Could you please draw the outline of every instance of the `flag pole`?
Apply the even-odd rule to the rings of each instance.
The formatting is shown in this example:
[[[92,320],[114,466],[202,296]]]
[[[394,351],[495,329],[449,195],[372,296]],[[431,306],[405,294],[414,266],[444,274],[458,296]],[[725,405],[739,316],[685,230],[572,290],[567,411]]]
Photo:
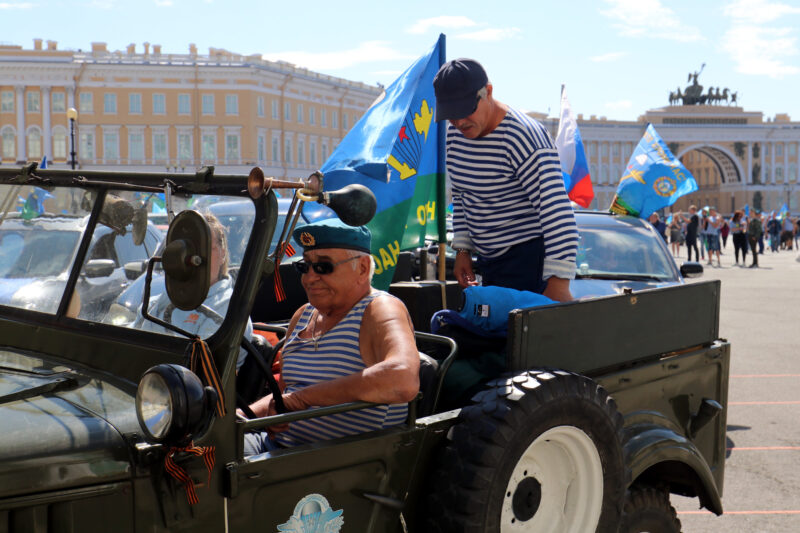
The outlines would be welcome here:
[[[446,294],[446,259],[445,254],[447,237],[446,232],[446,185],[445,181],[446,171],[445,155],[446,147],[446,122],[442,122],[437,125],[437,194],[436,201],[438,240],[438,277],[440,282],[442,309],[447,309]],[[439,51],[439,67],[446,62],[446,35],[442,33],[439,37],[438,47]]]

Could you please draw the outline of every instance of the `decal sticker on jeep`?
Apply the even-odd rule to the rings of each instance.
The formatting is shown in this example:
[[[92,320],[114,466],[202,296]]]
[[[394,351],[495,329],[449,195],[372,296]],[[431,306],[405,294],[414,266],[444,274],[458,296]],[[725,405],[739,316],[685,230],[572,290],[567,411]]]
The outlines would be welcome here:
[[[295,507],[293,514],[287,522],[277,526],[279,532],[296,533],[338,533],[344,522],[342,515],[343,510],[333,511],[325,497],[319,494],[310,494],[301,499]]]

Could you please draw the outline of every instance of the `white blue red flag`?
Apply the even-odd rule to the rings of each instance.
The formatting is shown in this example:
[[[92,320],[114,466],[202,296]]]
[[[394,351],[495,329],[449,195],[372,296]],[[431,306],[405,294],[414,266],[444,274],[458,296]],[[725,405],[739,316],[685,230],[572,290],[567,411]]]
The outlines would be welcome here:
[[[565,89],[562,84],[560,122],[557,137],[555,143],[560,159],[565,188],[570,199],[584,208],[588,208],[594,196],[591,180],[584,148],[578,127],[567,98]]]

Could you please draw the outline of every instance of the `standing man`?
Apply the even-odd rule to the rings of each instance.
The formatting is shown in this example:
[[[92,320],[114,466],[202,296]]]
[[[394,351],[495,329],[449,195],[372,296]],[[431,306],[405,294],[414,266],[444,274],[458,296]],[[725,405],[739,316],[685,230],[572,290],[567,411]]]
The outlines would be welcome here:
[[[758,266],[759,243],[763,235],[763,226],[762,226],[760,214],[756,213],[752,219],[748,223],[747,229],[748,241],[751,248],[753,260],[749,268],[757,268]]]
[[[548,132],[539,122],[493,98],[493,87],[480,63],[471,59],[455,59],[442,66],[433,81],[436,98],[436,121],[448,120],[446,164],[452,188],[454,212],[454,248],[458,251],[453,272],[462,287],[476,285],[471,256],[476,253],[484,284],[537,292],[557,301],[570,301],[569,281],[574,278],[578,235],[573,212],[564,186],[558,153]]]
[[[667,239],[666,231],[667,227],[665,223],[660,220],[658,213],[654,212],[649,216],[649,221],[666,243]]]
[[[688,219],[680,213],[679,216],[682,221],[687,223],[686,232],[686,241],[688,257],[688,261],[692,261],[692,248],[695,252],[695,261],[700,262],[700,257],[697,244],[699,220],[697,213],[697,209],[695,205],[691,205],[689,209],[689,217]]]

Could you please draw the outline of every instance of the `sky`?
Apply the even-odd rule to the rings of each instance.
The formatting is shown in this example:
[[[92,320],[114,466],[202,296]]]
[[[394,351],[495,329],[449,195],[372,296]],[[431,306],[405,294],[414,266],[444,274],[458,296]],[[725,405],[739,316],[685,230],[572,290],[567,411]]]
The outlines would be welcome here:
[[[767,119],[784,112],[800,122],[800,0],[608,0],[542,1],[404,0],[400,2],[341,0],[333,1],[211,0],[0,0],[0,44],[15,44],[31,50],[34,38],[57,41],[59,49],[90,50],[92,42],[105,42],[110,50],[123,50],[133,42],[141,53],[144,42],[162,45],[162,53],[187,53],[191,42],[205,55],[211,46],[244,55],[259,54],[270,60],[284,60],[322,73],[371,84],[388,85],[418,57],[428,52],[441,32],[447,36],[447,58],[472,57],[485,65],[496,99],[520,109],[559,116],[560,87],[564,83],[574,114],[604,116],[611,120],[635,120],[647,110],[667,106],[670,91],[685,90],[689,73],[701,71],[699,84],[737,91],[739,105],[748,111],[761,111]]]

